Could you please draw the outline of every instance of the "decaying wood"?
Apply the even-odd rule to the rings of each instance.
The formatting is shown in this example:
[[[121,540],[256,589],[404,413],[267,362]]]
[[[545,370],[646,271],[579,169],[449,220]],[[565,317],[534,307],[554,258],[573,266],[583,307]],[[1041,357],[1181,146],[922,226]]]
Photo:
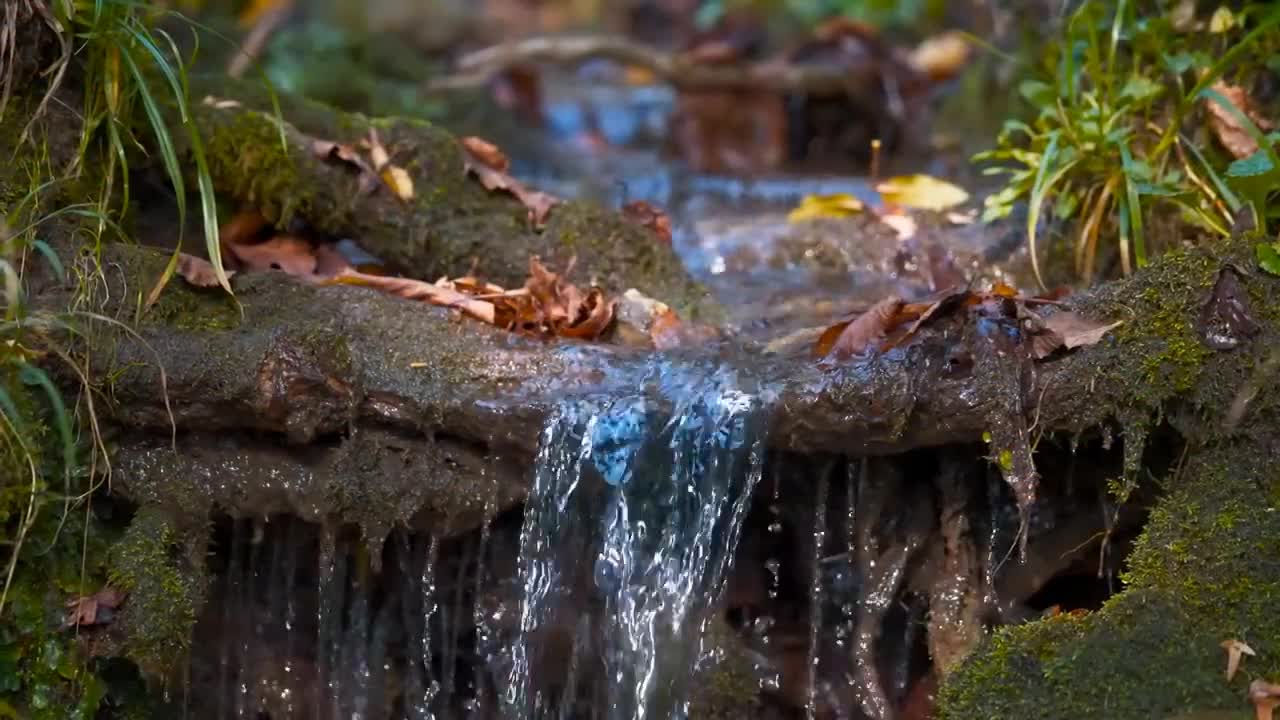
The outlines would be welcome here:
[[[821,64],[803,65],[774,61],[721,65],[710,65],[693,61],[683,55],[669,53],[619,37],[609,36],[554,36],[531,38],[494,46],[463,56],[457,63],[458,75],[433,81],[431,87],[435,89],[470,86],[485,82],[491,75],[509,67],[525,63],[576,63],[595,58],[605,58],[648,69],[661,79],[683,90],[763,89],[827,93],[846,93],[870,88],[880,69],[875,63],[865,63],[853,68],[843,65]]]

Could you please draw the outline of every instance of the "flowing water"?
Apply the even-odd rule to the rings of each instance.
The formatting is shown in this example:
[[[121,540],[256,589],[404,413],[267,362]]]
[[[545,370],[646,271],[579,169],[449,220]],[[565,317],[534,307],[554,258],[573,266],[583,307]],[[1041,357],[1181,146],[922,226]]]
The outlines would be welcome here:
[[[505,702],[512,718],[578,717],[579,702],[590,716],[619,720],[680,717],[687,712],[690,679],[699,660],[710,610],[720,594],[751,492],[762,473],[761,394],[731,368],[712,365],[680,365],[664,360],[653,363],[643,391],[632,396],[583,398],[562,404],[544,429],[520,542],[521,615]],[[567,644],[574,661],[567,664],[555,656]]]

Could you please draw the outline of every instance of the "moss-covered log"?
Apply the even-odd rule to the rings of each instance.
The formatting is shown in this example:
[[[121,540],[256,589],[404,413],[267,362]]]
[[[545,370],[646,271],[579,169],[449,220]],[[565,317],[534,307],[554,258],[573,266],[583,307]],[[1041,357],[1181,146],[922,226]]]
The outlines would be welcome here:
[[[650,296],[660,298],[693,320],[716,321],[721,314],[705,289],[688,275],[674,251],[647,229],[622,219],[619,213],[589,203],[565,202],[552,208],[543,229],[533,228],[526,208],[508,192],[487,190],[466,171],[463,148],[452,134],[426,121],[397,118],[373,118],[337,111],[305,99],[283,96],[281,116],[274,113],[272,100],[261,86],[218,79],[207,84],[212,92],[193,108],[194,121],[204,138],[215,188],[225,197],[256,208],[282,228],[296,219],[325,234],[353,239],[401,273],[425,279],[466,274],[473,268],[504,287],[519,286],[527,276],[529,256],[539,256],[553,267],[562,268],[576,256],[575,280],[593,279],[617,293],[633,287]],[[385,187],[368,193],[359,193],[360,175],[347,163],[318,157],[311,146],[316,139],[356,146],[374,130],[395,164],[404,167],[414,182],[415,198],[403,202]]]

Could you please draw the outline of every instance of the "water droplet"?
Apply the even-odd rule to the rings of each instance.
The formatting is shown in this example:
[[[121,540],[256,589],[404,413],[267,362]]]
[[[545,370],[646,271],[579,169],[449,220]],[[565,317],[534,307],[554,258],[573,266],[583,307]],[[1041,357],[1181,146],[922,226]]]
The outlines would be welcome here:
[[[781,533],[783,527],[780,522],[774,522],[769,524],[767,529],[769,533],[776,534]]]

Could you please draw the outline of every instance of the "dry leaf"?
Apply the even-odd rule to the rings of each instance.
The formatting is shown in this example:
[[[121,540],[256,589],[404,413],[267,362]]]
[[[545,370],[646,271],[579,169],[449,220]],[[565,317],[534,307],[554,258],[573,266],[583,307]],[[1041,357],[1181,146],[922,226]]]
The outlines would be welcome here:
[[[349,165],[358,171],[358,193],[363,195],[375,189],[379,182],[379,175],[352,146],[324,140],[313,140],[311,148],[314,155],[319,158],[328,161],[338,160]]]
[[[832,326],[820,338],[815,347],[816,354],[825,358],[829,357],[836,360],[845,360],[863,352],[873,343],[880,339],[887,333],[905,303],[898,296],[890,296],[880,301],[851,322]]]
[[[225,244],[226,249],[238,260],[242,263],[246,270],[259,272],[271,270],[280,270],[295,277],[312,278],[317,270],[318,262],[314,247],[309,241],[295,235],[277,235],[266,241],[252,244]]]
[[[934,81],[941,81],[954,77],[968,60],[971,50],[969,42],[962,33],[955,31],[948,31],[925,40],[911,52],[910,61],[912,65]]]
[[[126,594],[122,591],[107,586],[90,596],[80,596],[67,601],[64,605],[69,609],[63,623],[64,628],[76,626],[89,626],[103,624],[110,621],[111,613],[102,610],[111,611],[117,609],[125,598]]]
[[[315,275],[322,278],[334,277],[344,271],[354,269],[347,257],[331,244],[325,243],[315,248],[316,265],[314,271]]]
[[[886,203],[895,206],[937,211],[944,211],[968,201],[969,193],[955,185],[928,175],[916,174],[890,178],[875,187]]]
[[[1247,644],[1237,639],[1228,639],[1219,644],[1227,653],[1226,681],[1230,682],[1238,670],[1241,659],[1243,655],[1256,656],[1255,651]]]
[[[671,245],[672,235],[670,219],[663,210],[643,200],[635,200],[624,205],[621,212],[624,219],[647,228],[654,232],[664,244]]]
[[[223,245],[234,244],[248,244],[264,230],[269,226],[269,222],[256,210],[251,209],[240,211],[219,229],[220,240]]]
[[[509,161],[501,149],[492,143],[476,136],[463,137],[460,141],[471,157],[493,169],[504,173],[508,171],[510,167]]]
[[[1250,683],[1248,694],[1249,699],[1255,708],[1255,720],[1272,720],[1274,709],[1280,702],[1280,684],[1271,683],[1259,678]]]
[[[1259,147],[1255,140],[1228,109],[1223,107],[1214,98],[1205,98],[1204,103],[1209,115],[1210,127],[1222,146],[1238,159],[1249,157],[1258,151]],[[1259,113],[1252,99],[1242,87],[1230,85],[1220,80],[1210,86],[1249,118],[1263,132],[1269,132],[1274,126]]]
[[[394,193],[403,201],[408,201],[414,199],[414,186],[412,180],[407,171],[397,165],[389,165],[381,171],[381,178]]]
[[[536,228],[542,228],[551,209],[562,201],[558,198],[547,193],[528,189],[521,183],[487,162],[483,148],[480,156],[476,155],[468,144],[464,143],[466,172],[474,174],[487,190],[504,190],[512,194],[526,207],[530,223]]]
[[[1124,321],[1117,321],[1113,323],[1101,323],[1085,318],[1070,311],[1059,311],[1043,320],[1043,329],[1032,337],[1032,356],[1036,359],[1042,359],[1061,348],[1069,349],[1096,344],[1110,331],[1121,325]]]
[[[340,284],[361,286],[375,289],[407,299],[427,302],[434,305],[458,309],[468,316],[494,325],[496,316],[493,303],[473,298],[464,293],[435,284],[413,279],[373,275],[352,270],[344,270],[333,277],[324,281],[324,285]]]
[[[180,252],[177,264],[176,273],[189,283],[198,287],[215,287],[220,284],[213,265],[206,259]],[[228,279],[236,274],[234,270],[226,269],[225,273]]]
[[[824,195],[809,195],[804,197],[799,205],[788,214],[788,221],[793,223],[822,218],[835,218],[848,217],[860,214],[865,211],[865,206],[862,201],[853,195],[840,193]]]

